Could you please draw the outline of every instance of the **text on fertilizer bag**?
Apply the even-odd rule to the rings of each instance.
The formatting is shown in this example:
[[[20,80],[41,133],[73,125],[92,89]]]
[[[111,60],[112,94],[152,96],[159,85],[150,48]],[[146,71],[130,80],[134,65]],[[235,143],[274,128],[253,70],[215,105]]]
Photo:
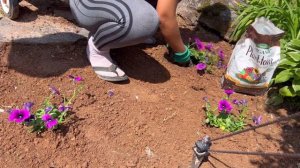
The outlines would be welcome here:
[[[246,53],[246,56],[248,56],[255,60],[259,65],[271,65],[276,64],[281,60],[279,59],[274,60],[273,58],[267,58],[270,57],[271,51],[270,49],[265,49],[255,47],[254,49],[252,45],[249,45],[248,49]],[[255,49],[257,54],[254,53],[254,51]]]

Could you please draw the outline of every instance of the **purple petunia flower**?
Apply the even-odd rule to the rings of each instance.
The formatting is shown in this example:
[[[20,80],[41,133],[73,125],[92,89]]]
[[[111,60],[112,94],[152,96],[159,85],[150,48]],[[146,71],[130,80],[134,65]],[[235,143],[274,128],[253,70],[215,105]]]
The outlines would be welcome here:
[[[205,63],[200,62],[200,64],[199,62],[196,66],[196,69],[201,71],[206,69],[206,67],[207,67]]]
[[[208,102],[208,97],[205,96],[204,98],[203,96],[203,100],[206,102]]]
[[[60,106],[59,104],[58,111],[61,112],[68,111],[72,108],[70,106],[66,106],[62,104]]]
[[[25,104],[24,102],[23,108],[29,111],[30,111],[31,107],[35,104],[32,102],[26,102]]]
[[[114,94],[114,90],[108,90],[107,93],[109,97],[110,97],[114,96],[115,92]]]
[[[13,109],[10,108],[9,110],[8,108],[6,112],[9,114],[11,113]]]
[[[225,56],[223,50],[219,50],[218,55],[221,61],[222,60],[223,61]]]
[[[217,68],[220,69],[223,67],[223,64],[221,60],[219,60],[217,64]]]
[[[199,51],[201,51],[205,49],[205,46],[201,40],[197,37],[194,38],[196,39],[194,39],[197,47]]]
[[[243,100],[240,100],[239,104],[244,105],[242,106],[247,106],[247,102],[248,103],[246,99],[241,99]]]
[[[83,78],[79,76],[78,76],[74,78],[74,81],[77,82],[83,81]]]
[[[42,120],[45,122],[45,126],[49,129],[50,129],[57,125],[58,124],[58,120],[53,118],[50,114],[45,114],[42,116]]]
[[[223,91],[227,94],[228,97],[234,93],[234,91],[230,89],[228,89],[226,90]]]
[[[236,99],[235,98],[232,102],[233,104],[238,105],[239,105],[239,101]]]
[[[14,110],[10,110],[12,111],[10,112],[8,120],[12,122],[21,123],[23,122],[30,117],[30,113],[29,110],[25,109],[12,109]]]
[[[35,118],[35,115],[31,114],[29,118],[28,118],[23,122],[27,122],[27,124],[32,120],[36,119]]]
[[[45,113],[50,113],[48,112],[52,111],[53,107],[49,106],[45,108]]]
[[[212,51],[213,44],[211,43],[207,43],[209,44],[205,45],[205,49],[209,51]]]
[[[79,76],[68,75],[68,77],[72,79],[75,83],[78,82],[83,81],[83,78]]]
[[[253,116],[252,121],[257,125],[261,124],[262,118],[261,114],[260,116],[256,117],[257,116]]]
[[[60,93],[58,89],[53,86],[49,86],[50,90],[51,90],[52,94],[56,95],[60,95]]]
[[[61,112],[65,111],[65,107],[62,103],[60,106],[59,104],[58,111]]]
[[[220,102],[219,100],[218,110],[222,112],[230,113],[232,109],[232,107],[230,103],[226,100],[221,100]]]

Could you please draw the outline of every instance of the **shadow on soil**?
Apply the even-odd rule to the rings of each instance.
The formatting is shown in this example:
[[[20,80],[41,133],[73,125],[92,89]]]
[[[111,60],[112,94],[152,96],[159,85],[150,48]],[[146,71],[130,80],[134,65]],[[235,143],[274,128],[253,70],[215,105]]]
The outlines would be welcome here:
[[[81,68],[85,67],[89,65],[88,61],[85,56],[85,47],[82,41],[79,41],[72,44],[38,44],[34,41],[47,41],[51,35],[38,38],[22,39],[13,41],[7,48],[8,56],[7,60],[7,64],[8,68],[16,70],[16,71],[29,76],[44,78],[48,77],[61,75],[71,68]],[[31,41],[31,44],[24,44],[24,41]],[[63,36],[64,32],[60,34],[56,34],[56,36]]]
[[[69,114],[69,116],[64,124],[59,126],[59,127],[55,132],[57,135],[66,136],[66,135],[70,130],[71,127],[74,128],[78,127],[76,125],[76,124],[81,121],[85,120],[86,119],[77,117],[75,113],[73,112],[68,112]],[[72,131],[74,131],[73,129]]]
[[[57,135],[64,137],[69,133],[71,132],[73,134],[77,135],[78,133],[78,129],[75,130],[74,128],[77,128],[78,122],[85,120],[84,118],[80,118],[76,116],[75,112],[71,111],[72,112],[68,112],[68,115],[66,119],[63,124],[58,126],[58,128],[53,130],[53,132]],[[45,134],[47,134],[47,130],[44,131],[38,134],[36,134],[36,138],[44,138]]]
[[[299,141],[300,137],[300,118],[298,117],[299,118],[292,119],[288,121],[283,121],[280,125],[282,129],[282,131],[279,135],[283,138],[281,139],[275,139],[272,134],[265,134],[264,136],[271,141],[277,141],[280,145],[279,152],[288,153],[300,153],[300,145]],[[270,157],[265,157],[260,160],[252,160],[251,163],[252,163],[258,167],[278,167],[295,168],[299,168],[300,166],[300,158],[290,158]],[[270,106],[266,106],[265,111],[274,115],[279,118],[285,116],[294,114],[299,111],[300,103],[299,97],[296,101],[294,97],[292,101],[292,99],[288,100],[286,100],[284,105],[276,107]],[[266,152],[268,151],[263,151]]]
[[[117,61],[119,65],[126,73],[129,77],[151,83],[162,83],[168,81],[170,78],[170,72],[162,65],[152,57],[144,52],[144,51],[140,49],[142,47],[138,46],[133,46],[129,47],[118,49],[113,50],[112,55],[113,59]]]
[[[61,75],[72,68],[83,68],[90,65],[90,64],[86,56],[86,47],[87,43],[86,39],[78,40],[77,42],[66,44],[36,44],[36,42],[40,42],[54,41],[55,39],[51,38],[53,35],[45,36],[40,38],[22,39],[14,41],[7,47],[7,53],[9,49],[8,58],[4,58],[8,68],[16,70],[16,71],[29,76],[44,78]],[[138,45],[130,47],[112,50],[112,56],[129,77],[152,83],[160,83],[165,82],[170,79],[170,74],[168,70],[157,61],[146,53]],[[63,36],[71,33],[61,33],[59,34],[55,34],[55,37]],[[24,44],[24,41],[31,41],[32,44]]]

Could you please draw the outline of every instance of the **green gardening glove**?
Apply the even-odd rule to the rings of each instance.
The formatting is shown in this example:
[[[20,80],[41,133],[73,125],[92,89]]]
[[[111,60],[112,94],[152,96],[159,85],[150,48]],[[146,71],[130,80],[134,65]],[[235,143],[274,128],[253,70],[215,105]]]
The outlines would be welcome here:
[[[185,63],[190,62],[191,52],[187,46],[185,46],[185,50],[184,52],[180,52],[174,53],[173,58],[175,62],[180,63]]]
[[[169,61],[180,66],[185,67],[189,67],[193,66],[193,64],[191,60],[191,52],[187,46],[185,46],[185,50],[184,52],[176,53],[173,51],[171,47],[167,44],[166,46],[168,50],[168,57],[166,57]]]

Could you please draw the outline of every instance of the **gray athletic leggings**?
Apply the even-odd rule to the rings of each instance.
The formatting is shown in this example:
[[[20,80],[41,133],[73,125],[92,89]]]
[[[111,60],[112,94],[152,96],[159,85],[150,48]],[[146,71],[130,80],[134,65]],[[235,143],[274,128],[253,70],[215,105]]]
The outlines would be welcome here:
[[[101,50],[108,50],[114,48],[118,48],[136,44],[141,43],[154,34],[157,29],[159,22],[158,16],[156,11],[149,3],[144,0],[70,0],[70,6],[73,14],[77,22],[83,27],[90,31],[90,35],[93,36],[93,40],[96,47]]]

